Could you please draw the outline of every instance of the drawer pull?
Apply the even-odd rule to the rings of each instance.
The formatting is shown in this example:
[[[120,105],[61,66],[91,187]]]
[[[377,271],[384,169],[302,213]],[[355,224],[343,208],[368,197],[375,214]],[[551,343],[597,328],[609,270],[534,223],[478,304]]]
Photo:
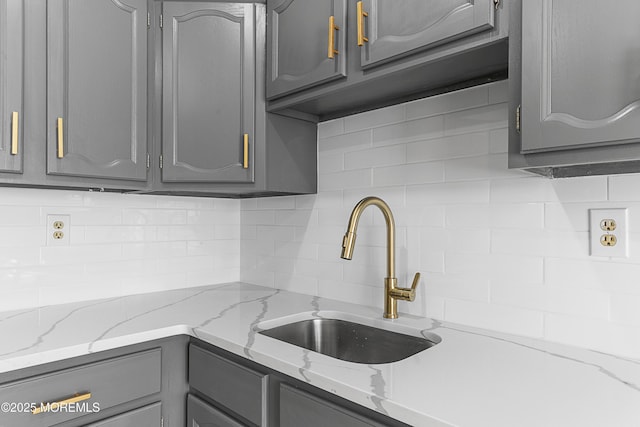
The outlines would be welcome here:
[[[18,135],[19,123],[18,112],[12,112],[12,129],[11,136],[12,134],[11,143],[11,155],[17,155],[18,153]]]
[[[330,15],[329,20],[328,45],[328,58],[332,60],[339,51],[335,47],[335,31],[339,31],[339,27],[335,25],[335,17]]]
[[[364,36],[364,17],[368,17],[368,13],[363,10],[363,2],[358,0],[356,7],[357,6],[357,46],[363,46],[365,42],[369,41],[367,37]]]
[[[57,158],[62,159],[64,156],[64,127],[63,118],[59,117],[57,120]]]
[[[244,169],[248,169],[249,165],[249,134],[245,133],[243,137],[243,167]]]
[[[55,402],[48,403],[44,403],[37,407],[32,410],[32,414],[36,415],[40,413],[46,412],[51,409],[56,409],[62,406],[83,401],[87,400],[91,398],[91,393],[77,394],[67,399]]]

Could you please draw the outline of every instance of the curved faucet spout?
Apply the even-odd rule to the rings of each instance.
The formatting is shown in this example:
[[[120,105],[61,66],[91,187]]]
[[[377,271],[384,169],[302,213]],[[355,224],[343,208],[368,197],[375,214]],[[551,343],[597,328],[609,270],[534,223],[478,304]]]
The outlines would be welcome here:
[[[413,284],[411,288],[401,288],[397,286],[397,279],[395,276],[395,223],[390,207],[381,198],[371,196],[363,199],[356,204],[351,214],[346,232],[343,239],[342,246],[341,258],[351,261],[355,244],[358,223],[363,211],[370,205],[375,205],[381,210],[385,218],[387,231],[387,275],[384,280],[385,284],[385,304],[384,317],[393,319],[398,317],[397,310],[397,300],[413,301],[415,298],[415,289],[419,281],[420,274],[416,273]]]
[[[346,232],[343,241],[341,258],[348,260],[352,259],[353,252],[356,238],[356,232],[360,218],[363,212],[368,206],[373,205],[377,206],[382,212],[386,221],[387,235],[387,277],[395,277],[395,224],[393,215],[389,206],[385,201],[377,197],[370,196],[363,199],[356,204],[351,214]]]

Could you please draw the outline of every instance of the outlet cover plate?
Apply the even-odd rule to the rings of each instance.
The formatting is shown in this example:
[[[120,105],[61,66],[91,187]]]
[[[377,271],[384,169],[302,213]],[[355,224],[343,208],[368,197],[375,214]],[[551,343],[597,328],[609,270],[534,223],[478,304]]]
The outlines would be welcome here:
[[[70,244],[71,231],[70,222],[70,215],[66,214],[47,214],[46,233],[46,246],[69,246]]]
[[[610,209],[589,209],[590,256],[628,258],[629,249],[628,220],[628,208],[614,208]],[[617,243],[613,246],[606,246],[601,243],[601,238],[607,235],[615,236]],[[615,229],[609,231],[603,227],[603,221],[610,220],[615,221]]]

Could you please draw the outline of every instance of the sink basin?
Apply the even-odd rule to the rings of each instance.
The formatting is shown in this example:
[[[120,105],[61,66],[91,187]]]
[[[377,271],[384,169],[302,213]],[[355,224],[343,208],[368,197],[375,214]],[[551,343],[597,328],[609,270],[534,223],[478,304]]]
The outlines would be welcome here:
[[[335,358],[356,363],[371,364],[389,363],[401,360],[427,349],[439,343],[441,339],[438,335],[431,333],[426,333],[429,339],[395,332],[348,321],[336,319],[315,318],[291,323],[258,332],[259,333],[291,344]]]

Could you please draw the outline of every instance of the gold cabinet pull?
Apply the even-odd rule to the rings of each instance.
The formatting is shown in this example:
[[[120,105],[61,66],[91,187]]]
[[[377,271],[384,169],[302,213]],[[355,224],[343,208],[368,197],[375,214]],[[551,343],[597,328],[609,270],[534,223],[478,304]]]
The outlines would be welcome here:
[[[335,47],[335,31],[339,31],[339,27],[335,25],[335,17],[330,15],[329,19],[328,42],[328,58],[332,60],[339,51]]]
[[[248,169],[249,165],[249,134],[245,133],[243,136],[243,167],[244,169]]]
[[[55,410],[63,406],[87,400],[91,398],[91,393],[76,394],[69,398],[59,401],[55,402],[43,403],[39,406],[32,409],[32,414],[34,415],[52,410]]]
[[[365,42],[369,41],[367,37],[364,36],[364,17],[368,17],[368,13],[363,10],[363,2],[358,0],[356,7],[357,6],[357,46],[363,46]]]
[[[57,158],[62,159],[64,156],[64,127],[63,118],[59,117],[57,120]]]
[[[11,155],[18,155],[18,143],[19,117],[18,112],[13,112],[12,115],[11,148]]]

